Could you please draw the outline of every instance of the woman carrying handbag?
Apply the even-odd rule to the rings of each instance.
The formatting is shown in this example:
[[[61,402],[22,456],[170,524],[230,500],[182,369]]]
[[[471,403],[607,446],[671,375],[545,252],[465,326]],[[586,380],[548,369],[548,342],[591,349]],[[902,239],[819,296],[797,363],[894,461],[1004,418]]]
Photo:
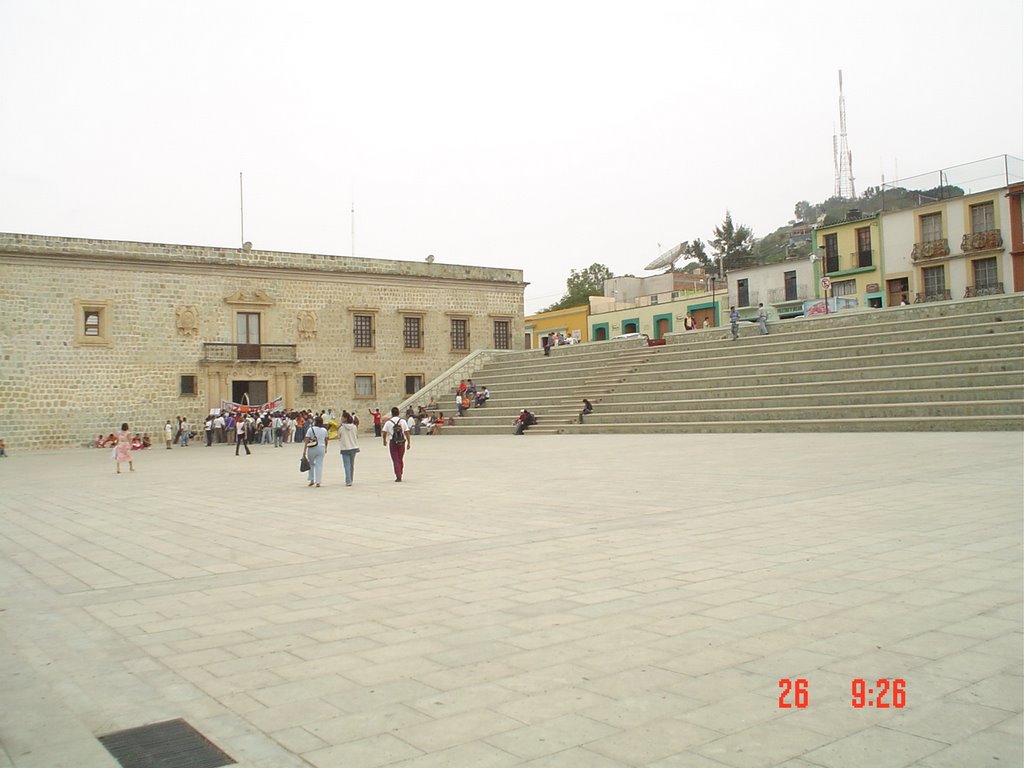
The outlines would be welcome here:
[[[307,474],[308,486],[321,487],[323,461],[326,451],[328,436],[321,417],[317,416],[313,426],[306,431],[304,442],[304,458],[308,461],[309,467]]]

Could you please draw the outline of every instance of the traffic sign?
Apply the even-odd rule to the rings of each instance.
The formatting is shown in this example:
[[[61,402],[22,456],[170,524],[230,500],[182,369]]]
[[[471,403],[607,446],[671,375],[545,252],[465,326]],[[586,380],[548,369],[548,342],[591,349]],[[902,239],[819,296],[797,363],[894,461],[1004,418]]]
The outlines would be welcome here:
[[[828,291],[831,287],[831,279],[827,276],[823,276],[820,280],[820,284],[823,290]]]

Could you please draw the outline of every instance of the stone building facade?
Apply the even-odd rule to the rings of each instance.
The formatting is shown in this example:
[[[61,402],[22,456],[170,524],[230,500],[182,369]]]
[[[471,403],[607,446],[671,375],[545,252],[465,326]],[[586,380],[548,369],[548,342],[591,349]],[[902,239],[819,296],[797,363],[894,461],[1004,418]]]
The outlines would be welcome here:
[[[83,239],[0,233],[0,434],[13,449],[81,445],[128,422],[133,432],[158,433],[165,420],[182,414],[195,424],[223,400],[262,403],[281,397],[286,408],[386,408],[401,401],[475,350],[522,348],[524,287],[522,270],[295,253]]]

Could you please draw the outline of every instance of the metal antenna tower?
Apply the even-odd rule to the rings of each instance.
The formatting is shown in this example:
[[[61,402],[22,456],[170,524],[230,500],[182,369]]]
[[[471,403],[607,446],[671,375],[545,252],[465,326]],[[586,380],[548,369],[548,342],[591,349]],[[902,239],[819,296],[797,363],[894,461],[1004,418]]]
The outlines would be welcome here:
[[[852,153],[848,147],[847,138],[846,115],[845,101],[842,88],[842,71],[839,69],[839,101],[840,131],[838,136],[833,135],[834,164],[835,172],[835,183],[834,196],[846,199],[852,199],[856,197],[852,167]]]

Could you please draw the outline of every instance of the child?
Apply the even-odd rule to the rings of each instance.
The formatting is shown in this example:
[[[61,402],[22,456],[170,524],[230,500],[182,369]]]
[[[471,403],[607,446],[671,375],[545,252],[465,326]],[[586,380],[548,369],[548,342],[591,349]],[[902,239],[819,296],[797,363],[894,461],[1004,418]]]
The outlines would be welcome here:
[[[0,439],[0,457],[6,458],[7,457],[5,441],[2,439]]]

